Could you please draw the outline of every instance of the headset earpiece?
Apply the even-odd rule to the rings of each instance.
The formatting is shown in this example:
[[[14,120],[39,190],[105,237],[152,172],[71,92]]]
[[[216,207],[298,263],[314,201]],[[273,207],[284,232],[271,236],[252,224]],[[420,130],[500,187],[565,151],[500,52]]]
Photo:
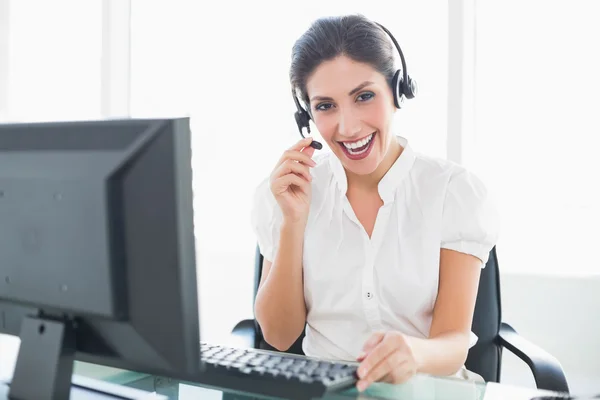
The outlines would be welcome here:
[[[403,92],[406,97],[406,98],[411,99],[415,97],[417,95],[418,91],[418,86],[415,80],[414,80],[409,76],[407,80],[408,80],[408,84],[404,85],[404,89]]]
[[[394,100],[395,106],[399,109],[401,108],[404,100],[403,91],[401,82],[399,82],[401,70],[397,70],[393,78],[392,83],[392,87],[394,91]]]
[[[382,25],[377,23],[389,36],[394,44],[400,56],[402,68],[397,70],[392,81],[392,86],[394,94],[394,103],[397,108],[401,108],[405,98],[406,99],[412,99],[417,95],[418,89],[417,83],[408,74],[405,60],[401,48],[394,37],[389,30]]]

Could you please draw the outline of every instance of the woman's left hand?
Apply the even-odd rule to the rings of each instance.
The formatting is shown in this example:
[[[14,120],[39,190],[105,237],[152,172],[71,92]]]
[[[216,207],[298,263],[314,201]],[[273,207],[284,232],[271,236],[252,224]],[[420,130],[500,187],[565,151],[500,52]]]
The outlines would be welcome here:
[[[358,380],[357,387],[359,391],[363,391],[372,383],[378,381],[393,383],[402,383],[407,381],[417,373],[419,367],[414,352],[410,337],[399,332],[375,332],[364,345],[362,353],[357,357],[360,364],[358,370]]]

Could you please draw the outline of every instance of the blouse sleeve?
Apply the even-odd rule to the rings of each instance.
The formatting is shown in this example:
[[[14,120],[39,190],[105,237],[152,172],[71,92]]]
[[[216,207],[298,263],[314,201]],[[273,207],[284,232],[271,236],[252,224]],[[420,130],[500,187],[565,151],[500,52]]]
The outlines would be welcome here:
[[[257,188],[254,195],[251,214],[252,227],[258,243],[261,253],[265,259],[272,262],[278,250],[281,225],[283,218],[280,208],[273,195],[270,189],[269,179],[265,179]]]
[[[489,256],[489,253],[496,243],[499,235],[499,222],[497,209],[490,194],[481,180],[473,174],[461,169],[450,178],[444,203],[442,224],[441,247],[472,255],[478,257],[483,263],[484,268]]]

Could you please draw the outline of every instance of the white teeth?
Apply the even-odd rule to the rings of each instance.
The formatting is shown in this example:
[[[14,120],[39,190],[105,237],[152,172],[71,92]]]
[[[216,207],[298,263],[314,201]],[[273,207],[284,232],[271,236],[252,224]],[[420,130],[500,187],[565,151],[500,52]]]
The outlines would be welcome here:
[[[364,149],[359,151],[357,151],[349,149],[348,150],[349,153],[353,155],[359,155],[364,153],[369,149],[367,148]]]
[[[373,137],[373,133],[371,135],[356,142],[350,143],[343,142],[344,146],[349,150],[356,149],[361,147],[364,146],[370,142]],[[361,152],[357,153],[355,154],[361,154],[359,153]]]

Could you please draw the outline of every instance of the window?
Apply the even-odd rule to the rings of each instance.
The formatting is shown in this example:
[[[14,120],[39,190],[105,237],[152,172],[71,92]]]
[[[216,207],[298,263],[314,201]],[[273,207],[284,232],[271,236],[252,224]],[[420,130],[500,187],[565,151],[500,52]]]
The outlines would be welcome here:
[[[600,222],[600,190],[598,185],[600,162],[597,152],[600,144],[600,122],[598,118],[600,85],[600,55],[598,51],[600,32],[597,17],[600,13],[600,3],[594,0],[558,1],[511,1],[498,2],[477,2],[476,79],[476,145],[478,162],[474,166],[494,190],[502,215],[502,233],[498,247],[503,271],[518,273],[587,275],[600,273],[596,252]]]
[[[58,0],[50,2],[26,0],[0,1],[0,121],[43,121],[99,118],[101,97],[102,7],[102,0]],[[20,338],[0,334],[0,350],[3,360],[0,364],[0,377],[12,375],[12,360],[16,360]]]
[[[26,0],[8,2],[8,71],[6,103],[7,109],[2,118],[17,121],[75,119],[96,118],[100,117],[101,84],[102,14],[101,0],[78,1],[74,0],[65,0],[46,2]]]
[[[191,115],[193,135],[195,212],[202,335],[209,340],[227,336],[237,321],[252,315],[253,260],[256,243],[250,224],[250,208],[254,189],[261,180],[267,177],[282,152],[300,138],[293,116],[294,106],[290,93],[288,74],[292,45],[313,20],[320,16],[359,12],[385,25],[395,36],[404,51],[410,73],[419,83],[420,94],[398,113],[400,133],[407,136],[416,150],[441,157],[446,156],[447,48],[447,2],[372,2],[367,5],[361,1],[304,1],[300,6],[267,1],[239,2],[233,7],[229,2],[185,2],[169,3],[134,0],[132,4],[131,112],[133,116]]]

